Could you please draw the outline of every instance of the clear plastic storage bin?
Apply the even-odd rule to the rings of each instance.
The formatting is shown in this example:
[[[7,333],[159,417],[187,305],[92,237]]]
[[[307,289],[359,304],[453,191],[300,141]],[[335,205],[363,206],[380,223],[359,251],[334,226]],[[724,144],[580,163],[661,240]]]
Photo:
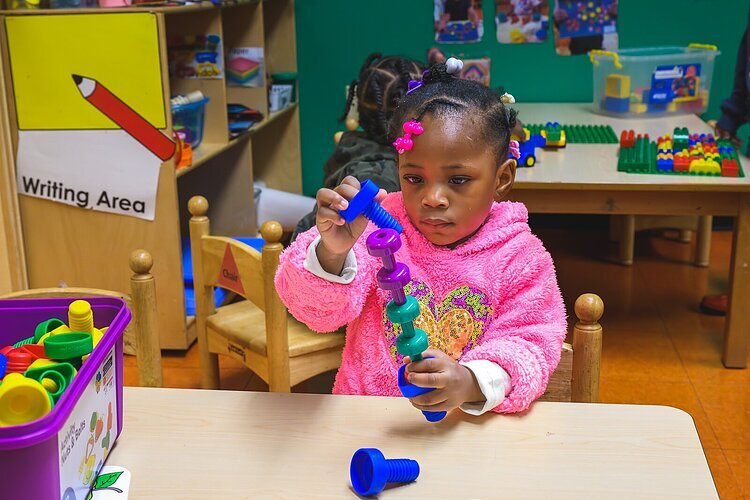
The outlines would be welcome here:
[[[204,128],[205,105],[209,102],[209,98],[205,97],[199,101],[171,106],[173,121],[173,129],[177,132],[182,132],[185,136],[185,142],[189,143],[193,149],[197,148],[200,144],[202,140]]]
[[[691,44],[687,47],[668,46],[610,51],[594,50],[589,53],[593,68],[594,107],[599,113],[620,117],[635,117],[667,115],[682,113],[701,113],[707,110],[715,57],[720,54],[715,45]]]

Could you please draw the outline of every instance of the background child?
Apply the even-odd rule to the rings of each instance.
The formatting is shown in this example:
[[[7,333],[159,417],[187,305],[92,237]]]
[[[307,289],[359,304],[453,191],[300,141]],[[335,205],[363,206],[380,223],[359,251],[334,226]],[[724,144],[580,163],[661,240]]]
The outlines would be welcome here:
[[[413,363],[397,354],[394,342],[401,328],[391,323],[383,311],[391,296],[378,287],[375,276],[382,264],[365,250],[365,237],[376,228],[361,216],[347,225],[338,213],[359,190],[360,182],[349,176],[336,188],[318,191],[316,227],[303,234],[282,255],[276,279],[277,290],[292,314],[318,332],[332,331],[348,323],[346,344],[333,393],[399,396],[396,380],[399,364],[405,362],[410,383],[437,389],[410,400],[420,410],[441,411],[458,407],[469,413],[521,411],[542,394],[559,360],[566,331],[565,313],[551,258],[528,227],[526,208],[520,203],[501,202],[512,189],[516,163],[508,158],[509,148],[517,158],[517,145],[508,141],[516,114],[504,106],[499,95],[475,82],[456,78],[457,60],[451,59],[430,69],[422,82],[403,99],[392,120],[392,138],[401,133],[404,123],[417,120],[424,132],[414,136],[412,146],[400,141],[399,170],[402,192],[378,195],[384,207],[403,225],[402,246],[396,257],[410,268],[412,280],[405,291],[419,301],[421,313],[414,325],[428,332],[431,348],[424,354],[435,358]]]
[[[735,70],[733,90],[731,96],[721,104],[722,115],[715,126],[715,133],[717,137],[730,139],[739,150],[741,142],[737,135],[738,129],[743,125],[750,122],[750,34],[750,12],[748,18],[748,24],[740,42]],[[716,295],[708,295],[703,298],[700,305],[702,311],[708,314],[717,315],[725,315],[728,307],[728,295],[725,293]],[[750,146],[745,154],[750,155]]]
[[[363,130],[344,133],[332,156],[327,161],[324,168],[324,187],[331,189],[339,185],[344,178],[350,175],[361,180],[370,179],[388,192],[397,191],[399,187],[395,150],[388,139],[388,123],[400,99],[405,95],[409,81],[421,77],[423,67],[415,61],[399,57],[384,57],[374,52],[365,61],[360,71],[358,79],[353,81],[349,87],[349,92],[342,120],[348,116],[355,94],[357,95],[359,122]],[[315,225],[316,208],[300,220],[294,233],[293,240],[301,233],[306,231]]]

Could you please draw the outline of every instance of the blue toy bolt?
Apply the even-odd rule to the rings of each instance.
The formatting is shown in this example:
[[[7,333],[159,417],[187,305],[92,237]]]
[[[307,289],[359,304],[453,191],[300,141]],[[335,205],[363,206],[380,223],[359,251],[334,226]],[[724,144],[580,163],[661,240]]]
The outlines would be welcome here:
[[[365,180],[361,185],[360,190],[350,202],[346,209],[339,212],[347,223],[353,222],[359,215],[363,215],[380,228],[391,228],[400,233],[402,232],[402,227],[375,199],[379,191],[378,185],[369,180]]]
[[[355,452],[351,460],[350,469],[350,476],[352,485],[357,494],[361,496],[369,496],[374,495],[382,491],[387,483],[405,483],[414,481],[418,478],[420,471],[418,462],[410,459],[386,459],[380,450],[373,448],[361,448]]]
[[[4,354],[0,354],[0,379],[1,379],[5,376],[7,365],[7,358]]]

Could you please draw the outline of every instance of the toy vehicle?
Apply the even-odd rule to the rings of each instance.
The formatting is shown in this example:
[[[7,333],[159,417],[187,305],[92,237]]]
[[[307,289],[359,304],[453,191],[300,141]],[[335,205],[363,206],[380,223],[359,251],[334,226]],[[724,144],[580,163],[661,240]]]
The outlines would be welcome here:
[[[544,147],[548,148],[555,147],[566,147],[566,136],[565,131],[558,122],[547,122],[540,133],[546,140],[546,144]]]
[[[536,164],[535,148],[544,148],[547,140],[541,135],[532,135],[527,132],[527,140],[519,144],[520,148],[520,157],[517,162],[519,167],[531,167]]]

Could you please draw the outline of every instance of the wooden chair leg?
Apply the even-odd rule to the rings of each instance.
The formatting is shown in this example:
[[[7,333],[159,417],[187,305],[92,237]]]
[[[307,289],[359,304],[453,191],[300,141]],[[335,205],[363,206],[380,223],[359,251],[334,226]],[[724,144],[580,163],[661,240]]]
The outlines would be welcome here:
[[[700,216],[698,219],[698,227],[696,235],[696,244],[695,265],[699,267],[706,267],[709,265],[712,231],[713,216]]]
[[[207,337],[207,317],[214,313],[214,302],[213,287],[204,285],[202,250],[201,238],[208,235],[210,230],[207,214],[208,208],[208,201],[203,196],[194,196],[189,200],[188,207],[191,216],[189,226],[194,281],[196,312],[195,326],[200,358],[201,372],[201,381],[203,389],[218,389],[220,386],[218,356],[209,352]]]
[[[575,305],[575,311],[578,321],[574,327],[573,344],[573,369],[571,393],[571,400],[575,402],[598,402],[599,398],[600,365],[602,341],[602,328],[599,322],[604,310],[603,300],[595,294],[584,294],[577,299]]]
[[[619,239],[619,262],[623,265],[630,266],[633,262],[635,235],[635,215],[625,215],[621,217],[622,223]]]
[[[150,272],[153,262],[152,257],[146,250],[136,250],[130,256],[130,267],[134,274],[131,278],[131,290],[136,340],[136,358],[139,375],[139,386],[144,387],[163,387],[163,376],[158,333],[156,327],[156,294],[154,278]]]

